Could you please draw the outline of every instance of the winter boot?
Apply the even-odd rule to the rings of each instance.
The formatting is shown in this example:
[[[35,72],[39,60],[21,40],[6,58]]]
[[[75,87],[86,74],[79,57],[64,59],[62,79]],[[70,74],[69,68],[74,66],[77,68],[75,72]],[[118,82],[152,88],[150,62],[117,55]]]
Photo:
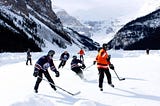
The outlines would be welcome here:
[[[110,86],[114,88],[114,85],[113,84],[109,84]]]
[[[103,91],[103,88],[100,88],[100,91]]]
[[[34,89],[34,92],[37,93],[39,93],[37,92],[39,91]]]

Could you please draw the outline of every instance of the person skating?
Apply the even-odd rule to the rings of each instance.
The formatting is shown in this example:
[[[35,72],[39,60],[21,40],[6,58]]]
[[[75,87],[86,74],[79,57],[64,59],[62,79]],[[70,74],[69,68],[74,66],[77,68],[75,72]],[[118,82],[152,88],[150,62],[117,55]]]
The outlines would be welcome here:
[[[28,65],[28,61],[30,61],[30,65],[32,65],[32,60],[31,55],[30,51],[31,52],[30,48],[28,48],[27,53],[27,58],[26,65]]]
[[[84,79],[84,77],[82,69],[86,68],[85,64],[83,63],[84,62],[79,59],[76,58],[78,57],[74,55],[72,60],[71,63],[71,70],[77,74],[81,79]],[[79,65],[80,64],[82,65]]]
[[[83,55],[85,55],[85,53],[83,49],[81,48],[79,52],[78,53],[80,56],[80,60],[83,61],[84,61],[84,59]]]
[[[95,60],[93,64],[96,64],[97,61],[97,66],[99,73],[99,87],[101,91],[103,91],[103,87],[104,73],[107,77],[108,83],[111,87],[115,87],[114,86],[112,83],[111,75],[109,70],[109,66],[111,69],[115,69],[114,68],[113,64],[111,64],[110,59],[110,55],[108,55],[107,50],[107,44],[103,44],[102,48],[100,49],[97,56],[96,57],[96,62]]]
[[[54,82],[51,77],[48,71],[49,66],[51,70],[51,71],[55,72],[56,75],[54,76],[59,77],[59,75],[60,75],[55,66],[52,59],[54,54],[55,54],[55,51],[54,50],[50,50],[47,55],[45,55],[38,59],[38,60],[35,65],[34,70],[33,76],[37,77],[37,80],[34,87],[35,93],[38,93],[38,90],[40,82],[42,81],[43,75],[44,73],[44,75],[50,83],[50,85],[55,91],[56,89],[57,88],[53,85],[54,83]]]
[[[58,67],[58,68],[62,67],[62,69],[65,65],[70,56],[68,52],[66,51],[65,51],[61,54],[60,59],[61,61]]]
[[[149,48],[146,49],[146,54],[149,55]]]

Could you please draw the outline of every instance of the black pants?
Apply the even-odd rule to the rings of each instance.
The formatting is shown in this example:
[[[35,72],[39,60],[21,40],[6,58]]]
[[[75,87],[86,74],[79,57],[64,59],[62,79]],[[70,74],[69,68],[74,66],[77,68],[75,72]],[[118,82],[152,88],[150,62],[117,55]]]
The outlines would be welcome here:
[[[55,86],[53,84],[55,84],[54,81],[52,79],[48,71],[48,70],[45,71],[41,70],[40,70],[38,75],[39,77],[37,77],[37,80],[36,83],[34,87],[35,90],[38,90],[38,88],[41,81],[43,80],[41,78],[43,78],[43,73],[47,79],[50,83],[53,83],[53,84],[50,84],[50,85],[53,89],[56,90]],[[40,78],[39,78],[40,77]]]
[[[61,60],[60,64],[59,64],[58,68],[62,67],[60,66],[62,66],[63,68],[66,63],[66,61],[65,60]]]
[[[28,61],[30,61],[30,65],[32,65],[32,61],[31,58],[27,58],[26,65],[28,65]]]
[[[82,80],[84,78],[83,73],[83,72],[80,67],[74,67],[76,68],[72,68],[73,73],[74,71]]]
[[[102,88],[103,88],[104,73],[105,75],[106,73],[108,84],[112,84],[111,75],[109,71],[109,69],[100,68],[98,69],[99,73],[99,87]]]
[[[80,60],[83,61],[84,61],[84,59],[83,55],[80,55]]]

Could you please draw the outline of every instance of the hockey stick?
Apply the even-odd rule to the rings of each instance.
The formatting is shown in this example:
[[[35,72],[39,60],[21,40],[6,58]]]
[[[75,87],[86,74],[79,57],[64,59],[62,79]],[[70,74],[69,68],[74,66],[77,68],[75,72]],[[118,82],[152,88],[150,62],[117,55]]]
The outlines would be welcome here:
[[[126,79],[124,78],[119,78],[118,74],[116,72],[114,68],[113,72],[114,71],[116,75],[120,82],[121,81]]]
[[[84,69],[83,71],[85,71],[89,68],[93,66],[93,64],[89,66]]]
[[[53,85],[58,88],[62,90],[63,91],[64,91],[73,96],[80,94],[80,91],[79,91],[76,93],[72,93],[56,85],[52,83],[45,79],[38,76],[38,78],[39,78],[51,84],[52,85]]]
[[[53,61],[61,61],[58,59],[53,59]]]

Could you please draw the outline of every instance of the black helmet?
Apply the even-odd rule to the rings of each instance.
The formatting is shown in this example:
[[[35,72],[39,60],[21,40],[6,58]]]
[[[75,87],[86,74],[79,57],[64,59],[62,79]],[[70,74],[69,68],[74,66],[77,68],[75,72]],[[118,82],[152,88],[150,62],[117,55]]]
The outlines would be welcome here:
[[[108,47],[108,46],[105,42],[102,46],[103,49],[107,49]]]
[[[73,59],[76,59],[78,57],[75,55],[74,54]]]
[[[107,44],[105,43],[104,42],[102,46],[103,48],[107,47]]]
[[[53,56],[55,53],[55,51],[53,50],[49,50],[48,54],[46,55],[50,56],[54,57]]]

